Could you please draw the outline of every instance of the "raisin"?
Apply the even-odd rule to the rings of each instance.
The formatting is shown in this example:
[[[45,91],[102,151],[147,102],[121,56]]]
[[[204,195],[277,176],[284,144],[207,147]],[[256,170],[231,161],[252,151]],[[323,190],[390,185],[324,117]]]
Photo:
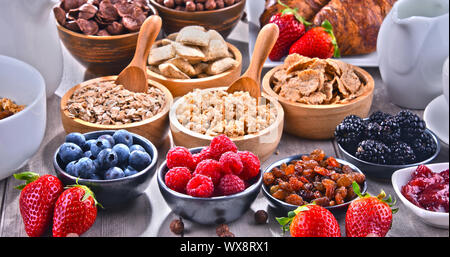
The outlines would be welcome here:
[[[292,194],[288,195],[285,199],[286,202],[290,204],[299,206],[304,205],[304,202],[302,197],[296,194]]]
[[[263,183],[267,186],[272,185],[275,181],[275,176],[270,172],[266,172],[265,174],[264,172],[263,179]]]
[[[295,177],[291,177],[290,179],[289,177],[289,182],[290,186],[293,191],[297,191],[301,189],[304,183],[299,180],[299,179]]]
[[[273,193],[272,196],[277,199],[282,200],[284,200],[285,199],[287,194],[286,191],[282,190],[283,189],[279,189]]]

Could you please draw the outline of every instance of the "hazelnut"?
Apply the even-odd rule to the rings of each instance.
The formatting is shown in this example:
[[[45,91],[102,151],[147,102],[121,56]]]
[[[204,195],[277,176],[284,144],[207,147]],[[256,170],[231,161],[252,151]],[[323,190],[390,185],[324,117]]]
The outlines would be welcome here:
[[[255,222],[258,224],[266,224],[266,223],[268,219],[268,215],[266,211],[262,210],[257,210],[259,211],[255,212],[254,219],[255,217]]]
[[[170,224],[170,230],[175,234],[179,235],[183,234],[184,230],[184,224],[182,220],[180,219],[174,219]]]

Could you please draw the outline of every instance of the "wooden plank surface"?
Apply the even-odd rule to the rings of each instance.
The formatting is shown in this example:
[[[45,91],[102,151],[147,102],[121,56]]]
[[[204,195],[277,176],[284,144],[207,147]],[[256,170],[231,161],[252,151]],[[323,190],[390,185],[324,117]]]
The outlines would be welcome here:
[[[169,230],[169,225],[172,219],[176,218],[162,198],[158,188],[155,176],[146,192],[134,201],[119,209],[100,210],[95,224],[84,236],[126,237],[133,236],[174,236]],[[64,132],[59,114],[59,97],[55,95],[48,99],[47,128],[45,138],[39,151],[21,171],[30,170],[42,174],[48,173],[55,174],[52,165],[52,157],[57,148],[64,140]],[[267,201],[261,193],[248,211],[241,219],[229,225],[232,232],[237,236],[247,236],[260,237],[281,236],[281,230],[274,220],[275,215],[272,209],[268,207]],[[0,236],[15,237],[21,237],[26,236],[20,214],[18,201],[19,191],[13,188],[20,183],[10,177],[0,182]],[[428,237],[449,236],[448,230],[437,229],[424,224],[411,212],[399,203],[400,211],[394,216],[393,227],[387,236],[423,236]],[[301,153],[308,153],[317,148],[321,148],[329,155],[339,156],[334,142],[329,140],[321,141],[307,140],[284,134],[279,145],[277,153],[263,164],[263,169],[271,163],[282,158]],[[86,79],[92,78],[92,74],[85,74],[83,69],[65,50],[64,55],[64,76],[58,94]],[[381,79],[378,69],[369,67],[368,72],[374,77],[376,85],[372,111],[379,110],[392,113],[398,112],[401,108],[390,103],[386,88]],[[185,236],[216,236],[214,227],[204,227],[185,220],[186,232]],[[241,51],[244,57],[243,70],[248,66],[248,50],[246,42],[247,37],[242,24],[233,34],[242,41],[232,41]],[[389,194],[396,196],[390,181],[378,181],[368,178],[369,192],[374,194],[383,189]],[[268,210],[270,221],[268,225],[255,225],[253,217],[254,212],[261,209]],[[160,164],[171,145],[170,137],[159,150]],[[436,162],[448,162],[449,158],[448,149],[444,147]],[[344,234],[344,217],[338,217],[341,228]],[[417,111],[421,116],[423,111]]]

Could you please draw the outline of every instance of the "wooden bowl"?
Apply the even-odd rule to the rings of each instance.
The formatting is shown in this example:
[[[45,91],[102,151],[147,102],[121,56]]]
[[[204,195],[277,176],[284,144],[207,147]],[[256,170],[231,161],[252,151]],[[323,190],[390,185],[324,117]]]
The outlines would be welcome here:
[[[63,44],[75,59],[81,64],[91,73],[100,76],[117,75],[129,64],[133,57],[135,52],[138,35],[138,32],[130,33],[121,35],[107,36],[91,36],[69,30],[60,25],[56,21],[59,36]],[[157,15],[158,13],[152,5],[149,5],[153,14]]]
[[[263,93],[263,98],[274,104],[274,105],[277,110],[277,118],[273,124],[267,128],[257,133],[258,134],[247,135],[240,137],[231,138],[240,151],[248,151],[252,152],[258,156],[261,162],[261,163],[268,159],[275,151],[280,141],[283,131],[284,112],[282,107],[275,98],[273,98]],[[170,128],[175,145],[190,148],[203,147],[209,145],[213,137],[194,132],[183,126],[178,120],[176,116],[176,109],[184,102],[184,98],[179,98],[174,104],[171,109],[169,114]],[[206,90],[226,90],[226,86],[221,88],[205,89]]]
[[[309,139],[329,139],[334,137],[334,131],[337,125],[347,116],[353,114],[362,117],[367,117],[371,107],[373,97],[374,85],[374,81],[371,75],[360,67],[352,66],[362,77],[369,89],[362,95],[345,104],[311,105],[293,102],[288,100],[274,92],[270,84],[273,74],[283,67],[281,65],[271,70],[264,76],[262,84],[263,92],[277,99],[281,104],[285,112],[285,123],[284,127],[285,131],[296,136]]]
[[[118,76],[107,76],[86,81],[71,88],[62,98],[60,104],[60,109],[61,117],[64,129],[67,133],[77,132],[84,133],[101,130],[114,130],[125,129],[131,132],[142,136],[148,139],[157,147],[161,145],[167,134],[169,127],[168,114],[173,102],[173,98],[170,92],[162,85],[154,81],[148,80],[150,86],[153,86],[159,89],[164,93],[166,100],[163,110],[153,117],[139,122],[121,125],[104,125],[87,122],[78,118],[71,118],[68,111],[65,108],[69,99],[78,88],[90,84],[105,81],[114,81]]]
[[[244,12],[245,6],[245,0],[231,6],[216,10],[206,11],[186,12],[188,11],[178,11],[174,9],[168,8],[158,3],[154,0],[150,0],[151,5],[155,7],[163,20],[163,29],[166,35],[168,35],[179,31],[186,26],[199,25],[208,29],[213,29],[217,31],[225,38],[227,38],[233,29],[239,22]]]
[[[227,43],[229,49],[232,53],[239,64],[234,68],[221,74],[216,75],[204,78],[186,79],[173,79],[167,78],[148,69],[147,70],[148,78],[152,80],[156,81],[162,84],[167,87],[174,97],[182,96],[196,89],[203,89],[219,87],[229,86],[240,77],[242,70],[242,55],[238,48],[231,44]],[[155,43],[157,45],[161,44],[161,40]]]

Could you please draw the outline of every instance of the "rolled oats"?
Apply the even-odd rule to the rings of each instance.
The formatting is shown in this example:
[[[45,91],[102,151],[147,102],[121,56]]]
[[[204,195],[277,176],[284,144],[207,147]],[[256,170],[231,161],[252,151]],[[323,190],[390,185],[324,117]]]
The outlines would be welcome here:
[[[248,92],[237,92],[230,94],[222,90],[201,90],[197,89],[183,97],[184,102],[176,109],[176,116],[181,125],[195,132],[210,136],[215,136],[220,134],[224,134],[230,137],[238,137],[256,133],[263,130],[273,124],[277,116],[276,108],[270,103],[263,104],[257,106],[256,99],[250,96]]]
[[[0,98],[0,120],[8,117],[21,111],[25,108],[25,105],[18,105],[16,104],[11,100],[7,98]]]
[[[81,87],[76,90],[68,101],[65,110],[69,111],[69,117],[74,118],[78,118],[87,122],[105,125],[120,125],[142,121],[150,118],[156,115],[165,108],[166,100],[164,94],[160,89],[150,86],[147,93],[138,93],[132,92],[126,89],[121,85],[117,85],[111,80],[106,82],[100,82],[87,85]]]

